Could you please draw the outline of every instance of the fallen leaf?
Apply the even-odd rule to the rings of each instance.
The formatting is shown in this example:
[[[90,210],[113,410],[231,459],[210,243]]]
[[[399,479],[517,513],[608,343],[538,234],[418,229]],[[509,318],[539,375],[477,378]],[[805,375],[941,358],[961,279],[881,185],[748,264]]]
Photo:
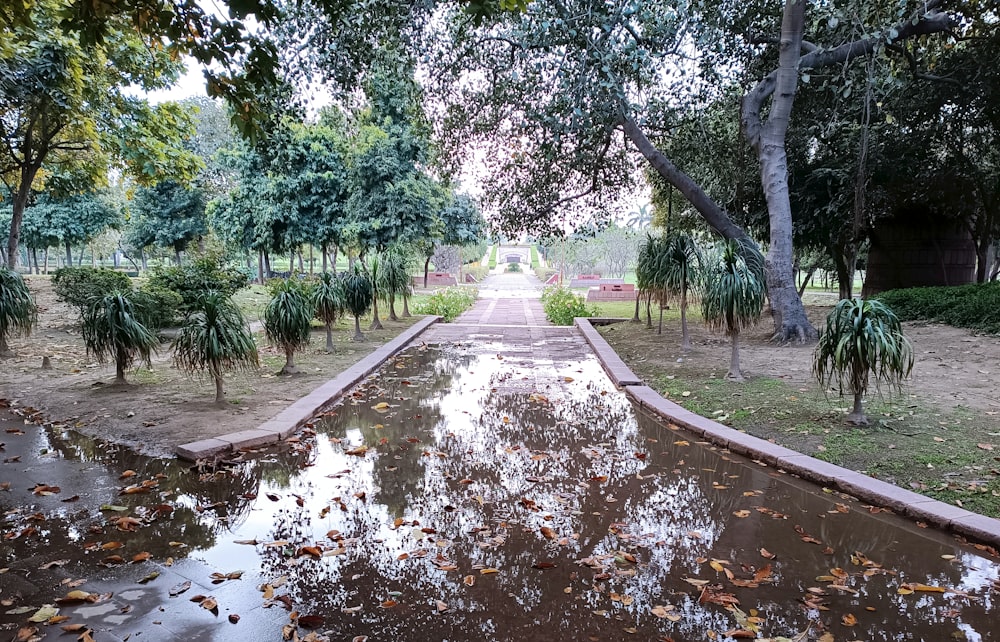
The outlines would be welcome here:
[[[738,510],[733,513],[733,515],[739,518],[745,518],[750,516],[751,512],[748,510]]]
[[[190,589],[192,584],[191,581],[186,581],[169,588],[169,595],[172,597],[179,595],[185,592]]]
[[[440,600],[436,600],[436,608],[437,612],[443,612],[449,609],[448,604]]]
[[[485,568],[480,570],[481,575],[495,574],[499,573],[499,570],[495,568]]]
[[[776,555],[770,552],[766,549],[765,548],[761,548],[759,552],[760,552],[761,556],[767,559],[772,559],[776,558]]]
[[[307,615],[303,616],[300,616],[297,621],[300,626],[307,628],[317,628],[323,625],[325,621],[324,616],[318,615]]]
[[[856,617],[852,614],[846,614],[842,616],[841,620],[844,626],[850,627],[855,626],[858,622]]]

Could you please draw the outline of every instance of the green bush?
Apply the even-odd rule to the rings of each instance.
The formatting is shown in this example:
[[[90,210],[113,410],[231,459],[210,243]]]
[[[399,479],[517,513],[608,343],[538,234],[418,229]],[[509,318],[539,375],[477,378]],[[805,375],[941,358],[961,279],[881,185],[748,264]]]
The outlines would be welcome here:
[[[493,245],[491,251],[489,260],[488,265],[491,270],[496,268],[497,264],[498,245]]]
[[[538,270],[540,265],[539,257],[538,252],[536,246],[531,246],[530,251],[530,265],[533,270]]]
[[[901,321],[921,320],[937,322],[991,334],[1000,334],[1000,281],[981,284],[973,284],[958,286],[920,287],[886,291],[874,297],[890,307]]]
[[[426,299],[415,304],[414,312],[418,314],[437,315],[443,317],[445,322],[451,322],[473,305],[478,296],[478,290],[472,288],[456,287],[450,287],[435,291]]]
[[[121,272],[104,268],[80,267],[64,267],[55,271],[52,280],[55,293],[58,300],[65,302],[77,308],[81,315],[87,309],[91,302],[112,292],[121,291],[128,291],[132,289],[131,281],[128,276]]]
[[[522,271],[521,267],[519,263],[514,263],[512,262],[507,265],[506,271],[512,273],[521,273]]]
[[[536,277],[544,283],[550,278],[559,272],[555,269],[550,267],[548,268],[539,268],[535,270]]]
[[[205,292],[212,291],[220,293],[223,297],[228,298],[249,285],[250,279],[244,270],[224,266],[217,257],[206,256],[198,259],[186,265],[154,269],[149,281],[150,286],[156,289],[170,290],[180,295],[182,302],[181,309],[191,309]]]
[[[489,272],[488,268],[478,263],[466,265],[463,269],[463,273],[471,275],[478,281],[482,281],[487,276]]]
[[[180,294],[151,282],[148,282],[132,294],[131,299],[137,307],[139,319],[147,328],[154,329],[175,325],[179,315],[179,311],[183,305],[183,300]]]
[[[587,306],[585,299],[582,295],[574,293],[571,289],[559,286],[551,286],[544,290],[541,298],[546,317],[552,324],[567,326],[573,324],[574,317],[591,317],[597,313],[596,308]]]

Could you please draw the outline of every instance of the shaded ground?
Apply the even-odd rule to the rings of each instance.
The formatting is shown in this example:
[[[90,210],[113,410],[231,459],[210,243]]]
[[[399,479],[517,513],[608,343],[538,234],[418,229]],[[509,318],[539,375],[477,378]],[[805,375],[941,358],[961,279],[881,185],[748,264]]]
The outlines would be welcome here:
[[[29,277],[28,282],[40,310],[39,326],[30,338],[10,341],[16,357],[0,361],[0,397],[40,410],[50,419],[89,434],[123,443],[150,454],[167,455],[179,444],[255,427],[401,332],[413,322],[412,318],[397,322],[383,321],[385,330],[365,331],[366,343],[352,343],[353,321],[342,321],[335,332],[335,353],[325,354],[325,335],[322,328],[314,328],[311,346],[295,357],[302,374],[291,376],[275,376],[285,361],[283,353],[267,344],[261,332],[257,333],[262,366],[257,374],[228,376],[226,384],[227,403],[218,407],[214,402],[214,387],[210,380],[190,379],[172,367],[166,344],[149,369],[144,367],[127,375],[130,385],[123,387],[108,386],[114,377],[113,364],[103,366],[87,356],[73,308],[55,300],[49,278]],[[41,370],[43,356],[50,356],[52,370]],[[261,308],[267,300],[261,295],[257,305]]]
[[[644,324],[623,323],[600,328],[604,336],[636,374],[671,400],[736,428],[803,452],[995,517],[1000,516],[1000,405],[996,392],[996,374],[1000,365],[1000,337],[972,335],[969,331],[942,325],[907,323],[904,330],[912,342],[916,360],[912,378],[905,384],[902,396],[884,400],[874,399],[868,409],[874,425],[864,429],[851,428],[842,421],[851,404],[832,391],[825,393],[811,377],[813,346],[777,346],[768,341],[767,323],[741,340],[741,361],[749,382],[740,385],[725,380],[730,350],[728,340],[708,332],[695,317],[690,324],[694,346],[688,355],[681,354],[679,321],[674,311],[668,311],[661,336]],[[818,326],[829,308],[811,305],[808,313]]]

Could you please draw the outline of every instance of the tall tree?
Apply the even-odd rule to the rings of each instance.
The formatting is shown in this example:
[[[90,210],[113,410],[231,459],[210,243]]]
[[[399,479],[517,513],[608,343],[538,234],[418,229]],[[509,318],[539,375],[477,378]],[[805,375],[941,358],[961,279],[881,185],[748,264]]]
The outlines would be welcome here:
[[[50,241],[57,239],[65,248],[67,265],[73,265],[72,248],[86,243],[109,228],[119,228],[122,224],[122,212],[111,204],[106,194],[100,194],[90,192],[61,197],[45,195],[39,198],[38,202],[27,210],[25,223],[28,233],[26,244],[31,248],[47,247]]]
[[[181,257],[191,243],[202,238],[207,232],[205,193],[198,187],[188,187],[174,181],[162,181],[153,186],[138,190],[131,206],[134,216],[130,224],[128,235],[132,245],[141,248],[152,245],[173,249],[177,265],[181,264]]]
[[[7,245],[7,263],[12,266],[17,254],[22,219],[33,192],[58,165],[76,162],[87,166],[86,159],[107,159],[116,161],[142,180],[153,180],[170,175],[189,177],[197,168],[197,159],[179,149],[180,136],[188,122],[174,103],[151,107],[144,101],[130,96],[127,90],[133,86],[151,89],[168,85],[176,77],[179,66],[163,48],[149,45],[128,23],[116,18],[108,20],[99,40],[86,42],[63,30],[64,7],[59,2],[40,0],[25,5],[25,12],[8,19],[11,25],[0,42],[0,173],[12,205],[12,218]],[[95,182],[107,175],[107,165],[88,163]]]

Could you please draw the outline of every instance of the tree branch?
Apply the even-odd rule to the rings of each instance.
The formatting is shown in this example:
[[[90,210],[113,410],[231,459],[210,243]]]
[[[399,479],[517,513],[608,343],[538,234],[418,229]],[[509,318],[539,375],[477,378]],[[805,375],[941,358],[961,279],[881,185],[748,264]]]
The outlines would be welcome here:
[[[892,44],[887,44],[885,49],[900,54],[905,58],[910,68],[911,74],[914,79],[945,83],[952,85],[960,89],[964,89],[964,85],[955,78],[937,75],[919,71],[917,61],[914,55],[903,46]]]

